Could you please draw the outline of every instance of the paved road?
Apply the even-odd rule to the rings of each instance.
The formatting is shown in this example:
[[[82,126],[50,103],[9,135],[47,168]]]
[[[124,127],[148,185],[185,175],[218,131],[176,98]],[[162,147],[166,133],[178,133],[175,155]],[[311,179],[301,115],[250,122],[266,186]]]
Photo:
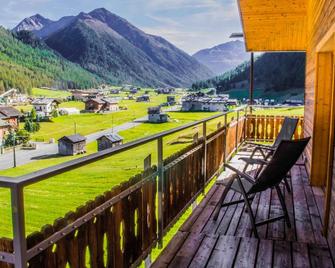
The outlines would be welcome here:
[[[57,154],[58,150],[57,144],[37,143],[37,150],[19,150],[16,152],[17,166],[23,165],[34,161],[46,158],[52,157]],[[87,135],[87,143],[94,141],[98,138],[105,134],[112,132],[118,132],[126,130],[137,126],[141,124],[140,122],[128,122],[113,128],[98,132]],[[7,152],[4,154],[0,155],[0,170],[8,169],[13,167],[13,152]]]

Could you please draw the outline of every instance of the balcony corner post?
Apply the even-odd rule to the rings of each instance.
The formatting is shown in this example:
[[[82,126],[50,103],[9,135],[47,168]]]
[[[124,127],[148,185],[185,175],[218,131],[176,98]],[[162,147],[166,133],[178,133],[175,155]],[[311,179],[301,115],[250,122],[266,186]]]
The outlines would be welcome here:
[[[204,151],[203,162],[203,178],[204,182],[203,189],[203,194],[205,194],[205,190],[207,179],[207,123],[205,122],[203,122],[203,143],[204,148],[203,153]]]
[[[12,216],[13,238],[13,244],[15,259],[15,268],[27,268],[27,249],[25,229],[25,223],[24,202],[23,187],[19,185],[16,185],[11,188],[11,198]]]
[[[164,173],[163,152],[163,138],[159,137],[157,141],[157,145],[158,163],[158,246],[159,248],[163,248],[163,239],[164,221],[163,214],[164,204],[163,206],[164,198]]]

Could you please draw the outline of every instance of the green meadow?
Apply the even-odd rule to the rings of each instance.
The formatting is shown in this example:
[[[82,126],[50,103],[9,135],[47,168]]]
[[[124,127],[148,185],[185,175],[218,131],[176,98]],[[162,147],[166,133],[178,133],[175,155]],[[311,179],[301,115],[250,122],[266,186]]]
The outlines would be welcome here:
[[[27,234],[40,229],[45,224],[50,224],[57,218],[72,210],[115,186],[141,171],[143,167],[143,159],[151,153],[154,165],[156,162],[157,156],[156,152],[157,146],[156,142],[151,142],[133,149],[87,165],[48,179],[33,185],[26,187],[24,191]],[[196,113],[170,112],[171,122],[162,124],[151,124],[145,123],[120,133],[127,142],[183,125],[187,123],[213,116],[215,113],[202,112]],[[202,135],[202,124],[164,138],[164,158],[170,155],[190,144],[195,133]],[[64,157],[54,156],[54,157],[38,160],[32,163],[6,170],[1,171],[0,175],[14,177],[26,174],[83,156]],[[11,224],[10,195],[8,190],[0,189],[0,205],[2,217],[0,217],[0,236],[12,237]],[[99,115],[83,129],[89,132],[93,129],[101,130],[104,126],[110,128],[112,124],[107,122],[106,116],[110,120],[110,115]],[[121,124],[134,118],[131,111],[135,111],[137,119],[144,109],[144,115],[147,111],[142,106],[140,111],[136,111],[136,105],[144,105],[132,101],[127,101],[128,109],[128,120],[123,118],[119,119],[115,116],[114,125]],[[273,113],[284,115],[302,114],[302,109],[288,109],[273,109]],[[223,116],[208,123],[208,133],[215,130],[219,122],[223,124]],[[87,155],[97,151],[97,145],[95,141],[87,145]],[[69,131],[62,128],[62,124],[56,121],[57,126],[56,131]],[[165,96],[153,97],[157,102],[162,101]],[[228,121],[235,117],[237,113],[233,113],[228,116]],[[51,134],[45,129],[46,134],[55,137],[55,133]],[[102,118],[97,127],[98,117]],[[264,111],[256,111],[256,113],[264,113]],[[50,128],[49,132],[54,131]]]

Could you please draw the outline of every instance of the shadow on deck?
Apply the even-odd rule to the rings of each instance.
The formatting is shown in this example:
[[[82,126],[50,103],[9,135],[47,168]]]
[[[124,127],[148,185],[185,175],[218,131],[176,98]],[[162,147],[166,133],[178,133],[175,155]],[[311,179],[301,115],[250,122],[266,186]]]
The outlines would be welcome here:
[[[258,227],[258,231],[260,239],[256,239],[253,235],[248,215],[244,210],[244,203],[221,208],[217,222],[213,220],[213,213],[223,191],[223,186],[214,185],[203,200],[196,208],[151,267],[334,267],[326,238],[322,234],[322,224],[320,215],[322,215],[324,193],[321,188],[309,186],[306,170],[302,163],[297,163],[291,171],[291,178],[289,182],[293,193],[289,193],[282,187],[292,223],[292,228],[288,228],[283,220]],[[258,220],[283,214],[276,190],[268,190],[257,194],[251,206]],[[241,167],[241,163],[237,158],[248,155],[248,151],[244,148],[232,159],[231,165]],[[240,194],[229,191],[225,201],[236,200],[241,198]],[[223,173],[220,177],[226,177],[228,173]]]

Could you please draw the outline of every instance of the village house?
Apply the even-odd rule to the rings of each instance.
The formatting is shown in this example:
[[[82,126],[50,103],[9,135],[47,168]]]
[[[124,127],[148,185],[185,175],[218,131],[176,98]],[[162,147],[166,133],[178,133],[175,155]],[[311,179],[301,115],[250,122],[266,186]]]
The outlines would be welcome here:
[[[119,105],[117,100],[110,98],[106,98],[102,99],[105,103],[103,107],[103,110],[106,111],[112,112],[120,110],[119,109]]]
[[[161,94],[171,94],[175,92],[175,89],[173,88],[168,87],[164,88],[158,88],[154,91],[156,91],[156,93]]]
[[[11,127],[9,123],[1,119],[0,120],[0,146],[2,145],[4,137],[9,133],[10,127]]]
[[[148,108],[148,122],[153,123],[163,123],[168,122],[169,116],[161,111],[161,107],[159,106],[155,107],[152,107]]]
[[[149,95],[145,94],[136,98],[136,102],[150,102],[150,98]]]
[[[226,100],[226,105],[229,106],[238,106],[239,105],[239,101],[236,99],[230,99]]]
[[[290,100],[285,100],[283,103],[283,105],[294,106],[303,106],[304,104],[305,103],[301,100],[297,100],[291,99],[293,100],[288,99]]]
[[[98,98],[93,98],[95,99],[89,99],[85,101],[85,110],[91,112],[104,112],[108,111],[109,112],[118,111],[119,109],[118,101],[113,99],[107,98],[102,99]]]
[[[17,104],[15,105],[27,103],[28,100],[27,95],[19,93],[19,91],[18,90],[13,88],[7,91],[2,94],[0,94],[0,103],[2,103],[8,105],[12,105]]]
[[[176,104],[176,100],[175,96],[167,96],[167,101],[168,105],[171,105],[169,106],[174,105]]]
[[[58,140],[58,151],[59,155],[68,156],[74,155],[81,154],[86,152],[85,145],[86,147],[86,137],[82,136],[78,134],[73,134],[75,135],[65,136]]]
[[[182,99],[182,111],[198,111],[219,112],[223,112],[228,110],[227,107],[227,99],[219,96],[214,97],[205,95],[206,94],[200,93],[196,93],[198,94],[191,94],[187,96]]]
[[[112,133],[104,135],[97,139],[98,149],[98,151],[106,150],[107,149],[122,145],[123,141],[123,137],[116,133]]]
[[[2,120],[6,122],[10,125],[11,128],[18,129],[19,127],[19,118],[21,114],[18,110],[12,107],[8,106],[0,106],[0,120]]]
[[[75,90],[71,91],[72,95],[72,99],[76,101],[85,101],[89,99],[98,98],[103,97],[104,94],[100,91],[94,90]]]
[[[38,116],[43,117],[50,117],[53,111],[58,108],[59,102],[58,100],[50,98],[38,98],[34,100],[33,99],[32,104],[33,106],[36,111]]]
[[[120,92],[120,90],[118,89],[112,89],[110,92],[110,94],[119,94]]]

